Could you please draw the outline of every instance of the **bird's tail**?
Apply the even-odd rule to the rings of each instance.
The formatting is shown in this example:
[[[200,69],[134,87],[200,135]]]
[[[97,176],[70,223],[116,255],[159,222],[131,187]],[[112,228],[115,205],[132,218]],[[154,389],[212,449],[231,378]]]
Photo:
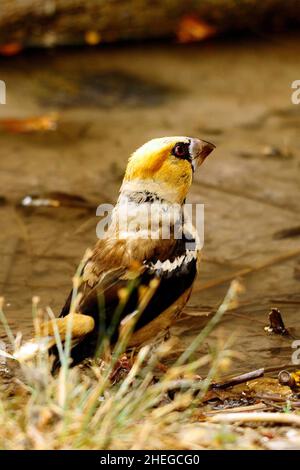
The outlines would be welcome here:
[[[16,348],[12,354],[0,349],[0,356],[8,359],[12,359],[21,362],[25,362],[34,358],[40,353],[44,353],[50,350],[54,347],[62,346],[65,342],[68,336],[69,336],[72,347],[83,339],[89,333],[94,329],[95,324],[93,318],[87,315],[73,313],[61,318],[54,319],[40,324],[39,330],[39,334],[34,338],[28,341],[22,345]]]

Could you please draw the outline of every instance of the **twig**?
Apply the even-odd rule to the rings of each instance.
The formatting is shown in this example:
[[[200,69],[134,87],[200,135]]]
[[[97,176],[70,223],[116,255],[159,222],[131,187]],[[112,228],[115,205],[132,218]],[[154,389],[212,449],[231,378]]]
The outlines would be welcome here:
[[[210,411],[206,414],[208,417],[212,415],[231,413],[250,412],[258,410],[260,410],[268,408],[266,404],[264,403],[255,403],[257,404],[243,406],[235,407],[229,409],[215,410]]]
[[[249,372],[233,377],[233,378],[221,383],[216,383],[211,385],[211,389],[225,389],[236,385],[241,384],[246,382],[263,376],[265,372],[265,368],[261,368],[256,370]]]
[[[276,423],[293,425],[299,427],[300,427],[300,416],[290,413],[281,413],[271,412],[273,413],[265,412],[253,412],[251,413],[243,412],[241,413],[232,413],[216,415],[208,419],[211,422],[218,423],[238,423],[254,422],[263,423]]]
[[[224,390],[230,387],[245,383],[252,380],[262,377],[269,372],[277,372],[285,366],[280,366],[276,367],[262,368],[239,375],[231,378],[225,381],[211,384],[208,390]],[[195,391],[201,389],[204,382],[203,378],[197,382],[194,380],[188,380],[180,379],[169,382],[169,390],[180,390],[189,389]],[[264,396],[256,395],[259,398],[267,398]],[[290,367],[286,364],[285,369]],[[289,366],[292,368],[295,366]],[[284,398],[281,399],[284,401]]]
[[[294,227],[293,227],[281,230],[278,231],[273,234],[273,239],[278,240],[289,238],[297,237],[300,236],[300,226],[296,226]]]
[[[219,383],[212,384],[211,389],[225,389],[233,386],[238,385],[257,378],[264,376],[264,374],[272,372],[277,372],[283,369],[294,369],[295,366],[288,364],[284,364],[286,365],[268,367],[266,368],[262,368],[242,374],[229,379],[223,382]]]
[[[208,389],[213,390],[219,389],[220,390],[228,388],[260,377],[264,375],[265,369],[259,369],[234,377],[227,381],[219,383],[215,383],[211,384]],[[169,390],[177,391],[178,390],[189,390],[196,391],[202,389],[204,383],[203,379],[198,380],[200,381],[179,379],[180,380],[174,380],[169,382],[168,387]]]

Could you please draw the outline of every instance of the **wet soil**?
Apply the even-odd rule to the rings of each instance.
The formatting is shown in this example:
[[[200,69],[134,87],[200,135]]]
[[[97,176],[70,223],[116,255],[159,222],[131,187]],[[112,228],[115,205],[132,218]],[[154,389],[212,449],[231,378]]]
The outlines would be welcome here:
[[[0,294],[5,296],[5,311],[13,329],[22,331],[25,337],[30,337],[32,326],[31,297],[40,296],[42,306],[49,305],[57,315],[71,287],[71,277],[86,248],[94,245],[97,219],[93,207],[116,198],[128,156],[137,146],[152,138],[167,135],[192,135],[214,142],[218,147],[197,173],[189,201],[205,203],[205,238],[202,267],[193,295],[182,317],[170,332],[178,338],[176,354],[188,345],[220,303],[232,279],[241,274],[245,288],[238,309],[228,312],[204,346],[204,350],[230,338],[230,347],[240,353],[229,372],[238,373],[261,367],[278,366],[291,362],[292,341],[300,336],[300,238],[296,231],[286,231],[299,225],[300,193],[300,107],[291,103],[291,83],[299,77],[300,37],[290,36],[181,46],[177,45],[155,44],[75,50],[34,51],[15,57],[0,60],[0,77],[7,85],[7,105],[0,105],[0,119],[30,118],[55,112],[58,116],[57,130],[44,132],[18,133],[1,128],[0,185]],[[27,194],[57,191],[83,196],[89,203],[87,207],[57,207],[21,208],[17,205]],[[294,338],[266,334],[264,328],[271,307],[278,307]]]

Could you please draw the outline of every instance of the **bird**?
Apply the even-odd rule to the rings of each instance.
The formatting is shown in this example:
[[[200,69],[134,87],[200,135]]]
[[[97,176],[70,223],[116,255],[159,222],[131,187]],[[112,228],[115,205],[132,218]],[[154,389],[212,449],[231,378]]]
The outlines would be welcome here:
[[[74,287],[71,291],[56,321],[58,330],[64,340],[68,327],[68,321],[72,314],[72,365],[76,365],[85,359],[96,355],[105,337],[113,345],[130,324],[131,329],[127,347],[134,348],[151,341],[158,335],[164,334],[178,317],[189,299],[198,272],[201,249],[197,232],[191,221],[184,217],[184,206],[196,170],[215,148],[215,144],[196,138],[181,136],[173,136],[152,139],[136,150],[129,158],[117,202],[113,209],[107,229],[98,240],[84,262],[80,274],[81,283],[78,288],[78,300],[75,311],[71,307],[74,300]],[[54,338],[52,323],[46,322],[41,330]]]

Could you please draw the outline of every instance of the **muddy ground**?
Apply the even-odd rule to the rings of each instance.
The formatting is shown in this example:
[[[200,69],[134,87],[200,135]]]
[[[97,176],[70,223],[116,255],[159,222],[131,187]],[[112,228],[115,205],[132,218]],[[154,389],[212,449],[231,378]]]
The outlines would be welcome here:
[[[74,50],[30,51],[16,57],[0,59],[0,77],[7,84],[7,104],[0,106],[0,119],[28,118],[58,113],[57,131],[23,133],[1,126],[0,193],[2,203],[0,207],[0,294],[5,296],[5,311],[14,330],[21,330],[27,338],[32,332],[31,297],[39,295],[42,305],[50,305],[57,315],[71,287],[71,277],[86,248],[94,244],[96,220],[94,207],[101,203],[115,201],[128,156],[135,148],[153,137],[169,135],[192,135],[214,142],[218,147],[197,173],[189,201],[205,203],[205,240],[202,268],[192,297],[183,317],[173,328],[172,334],[178,337],[178,347],[174,355],[187,346],[222,300],[232,278],[242,274],[245,291],[236,310],[227,313],[204,347],[215,347],[217,338],[231,339],[231,348],[240,353],[229,372],[238,373],[261,367],[280,366],[291,362],[292,338],[265,335],[264,329],[271,306],[279,308],[294,339],[300,337],[300,237],[299,220],[300,198],[300,107],[291,103],[291,83],[299,78],[300,35],[224,41],[185,46],[160,43]],[[63,207],[57,208],[21,208],[17,205],[27,194],[59,191],[84,197],[90,204],[90,208]]]

